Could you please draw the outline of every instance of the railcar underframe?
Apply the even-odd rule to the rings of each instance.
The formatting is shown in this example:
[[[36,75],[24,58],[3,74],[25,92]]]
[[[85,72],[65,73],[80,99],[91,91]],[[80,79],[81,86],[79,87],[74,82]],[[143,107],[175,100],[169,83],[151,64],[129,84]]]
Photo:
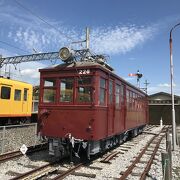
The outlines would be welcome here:
[[[127,140],[136,136],[142,132],[144,125],[142,126],[140,126],[117,135],[96,141],[90,140],[92,141],[88,141],[79,139],[75,139],[75,138],[70,136],[69,138],[49,138],[49,154],[54,156],[59,157],[71,156],[71,160],[73,155],[80,158],[81,156],[86,157],[87,157],[89,160],[91,156],[100,153],[102,153],[111,148],[121,144]]]

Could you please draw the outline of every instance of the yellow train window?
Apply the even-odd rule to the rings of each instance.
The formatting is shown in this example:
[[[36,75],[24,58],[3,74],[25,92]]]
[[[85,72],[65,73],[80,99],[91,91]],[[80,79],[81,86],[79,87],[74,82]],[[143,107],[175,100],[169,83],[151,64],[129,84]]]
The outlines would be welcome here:
[[[1,99],[10,99],[11,89],[12,88],[8,87],[2,86],[1,89]]]
[[[15,89],[14,98],[15,101],[21,101],[21,90]]]

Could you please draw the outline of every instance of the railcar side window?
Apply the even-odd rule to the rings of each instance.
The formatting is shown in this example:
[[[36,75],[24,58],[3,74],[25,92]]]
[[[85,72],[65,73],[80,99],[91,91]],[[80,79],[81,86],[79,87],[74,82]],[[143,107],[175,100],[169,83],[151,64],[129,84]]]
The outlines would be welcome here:
[[[109,104],[113,104],[113,81],[109,81]]]
[[[8,87],[2,86],[1,89],[1,99],[10,99],[11,89],[12,88]]]
[[[121,91],[120,89],[121,97],[121,104],[124,104],[124,97],[125,99],[124,95],[125,97],[125,92],[124,85],[121,85]]]
[[[15,89],[14,96],[14,100],[17,101],[21,101],[21,90]]]
[[[126,90],[126,99],[127,109],[129,109],[130,98],[129,94],[129,90]]]
[[[132,109],[133,108],[132,104],[133,106],[133,92],[131,91],[129,91],[129,108]]]
[[[116,84],[116,89],[115,87],[116,93],[116,107],[119,107],[120,103],[120,85]]]
[[[100,78],[100,97],[99,95],[100,100],[99,98],[100,105],[105,105],[106,101],[106,80],[102,78]]]
[[[91,92],[92,90],[91,85],[92,87],[91,83],[92,79],[91,77],[82,77],[78,79],[78,90],[77,101],[80,102],[90,102],[92,101],[92,97],[90,96],[92,96],[92,92]]]
[[[61,79],[60,86],[60,102],[72,102],[73,100],[73,89],[74,79],[72,78],[67,78],[65,79]]]
[[[43,102],[50,103],[56,102],[55,101],[56,90],[55,88],[56,84],[56,80],[54,79],[45,79],[44,82],[43,98]]]

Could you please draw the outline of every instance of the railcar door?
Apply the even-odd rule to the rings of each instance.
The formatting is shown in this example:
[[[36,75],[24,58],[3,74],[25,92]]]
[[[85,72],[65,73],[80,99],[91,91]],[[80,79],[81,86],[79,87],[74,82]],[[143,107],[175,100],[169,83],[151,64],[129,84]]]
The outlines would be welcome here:
[[[25,88],[24,89],[23,97],[22,110],[23,114],[27,114],[28,112],[28,93],[29,89]]]
[[[108,93],[109,91],[108,102],[108,128],[107,126],[108,130],[108,135],[109,135],[113,134],[114,130],[114,126],[115,112],[114,96],[114,80],[110,79],[109,82],[109,86]]]
[[[11,106],[12,104],[12,86],[0,85],[0,116],[2,117],[6,117],[10,116],[12,108]]]

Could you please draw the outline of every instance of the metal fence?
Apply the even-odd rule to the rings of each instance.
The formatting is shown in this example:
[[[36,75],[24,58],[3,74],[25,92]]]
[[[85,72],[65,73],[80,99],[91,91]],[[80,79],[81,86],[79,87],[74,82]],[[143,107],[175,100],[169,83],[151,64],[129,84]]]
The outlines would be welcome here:
[[[27,146],[33,146],[37,144],[38,143],[37,130],[37,123],[32,123],[30,124],[16,125],[4,126],[0,126],[0,154],[4,154],[3,153],[12,151],[19,150],[24,143]]]

